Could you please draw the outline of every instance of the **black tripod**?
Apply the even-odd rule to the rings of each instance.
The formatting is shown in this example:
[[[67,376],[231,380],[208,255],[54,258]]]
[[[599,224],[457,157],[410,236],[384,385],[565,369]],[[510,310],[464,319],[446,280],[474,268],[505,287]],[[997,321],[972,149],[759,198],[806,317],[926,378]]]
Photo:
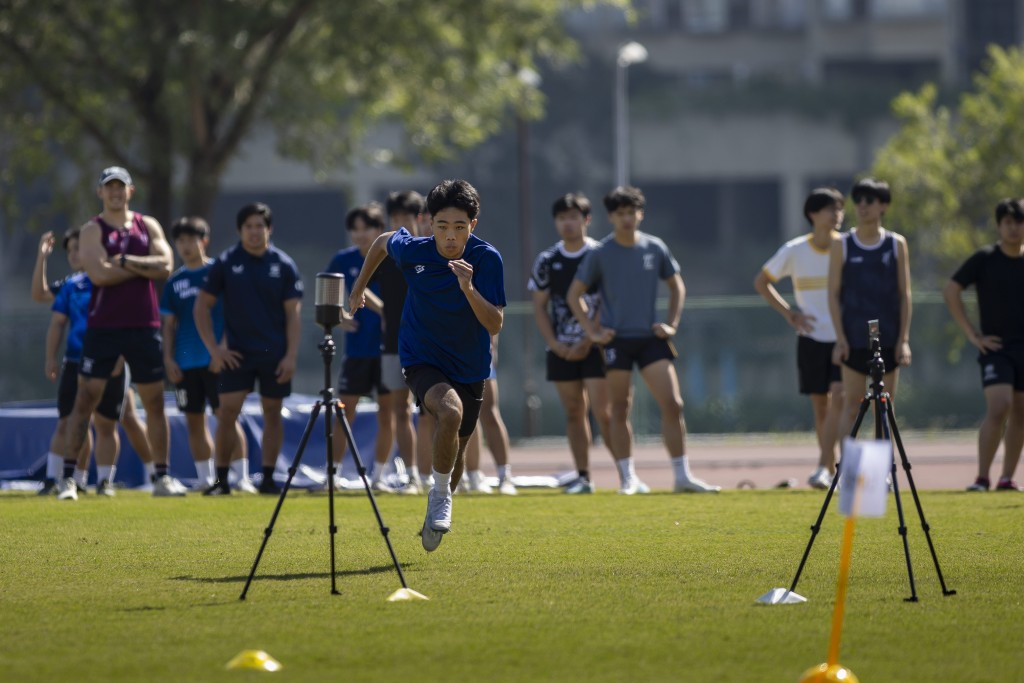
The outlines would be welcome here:
[[[891,440],[899,454],[937,573],[943,596],[956,595],[956,590],[947,589],[931,537],[930,532],[911,472],[911,464],[904,449],[893,413],[890,394],[885,391],[883,379],[885,368],[881,353],[877,320],[869,322],[869,333],[873,355],[868,367],[871,379],[870,390],[863,398],[850,437],[855,438],[870,404],[874,405],[875,439]],[[918,601],[907,537],[907,531],[897,478],[896,460],[894,452],[890,475],[899,521],[898,531],[902,538],[906,561],[911,594],[905,601],[914,602]],[[842,470],[840,462],[819,514],[811,530],[811,535],[788,592],[794,593],[798,582],[833,495],[839,482]]]
[[[333,458],[333,417],[336,412],[348,440],[356,465],[399,578],[403,589],[409,589],[388,535],[389,529],[384,524],[373,494],[348,421],[341,403],[333,399],[333,390],[331,386],[331,365],[335,352],[335,343],[331,334],[331,326],[324,325],[325,337],[318,347],[321,352],[324,366],[324,387],[320,394],[321,398],[316,402],[303,433],[286,480],[246,582],[239,600],[244,600],[274,527],[277,518],[298,468],[305,448],[322,407],[325,408],[325,429],[327,456],[327,480],[328,484],[331,582],[331,594],[340,594],[336,587],[335,554],[335,536],[337,532],[334,508],[334,477],[336,470]]]

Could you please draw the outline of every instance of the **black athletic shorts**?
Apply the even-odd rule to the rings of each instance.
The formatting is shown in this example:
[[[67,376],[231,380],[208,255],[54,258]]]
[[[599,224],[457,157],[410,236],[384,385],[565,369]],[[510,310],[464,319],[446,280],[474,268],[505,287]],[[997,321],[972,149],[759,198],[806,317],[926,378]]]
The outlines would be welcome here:
[[[797,351],[797,358],[799,393],[806,395],[817,394],[827,394],[829,390],[829,384],[841,382],[841,368],[832,362],[832,353],[835,346],[834,342],[821,342],[802,335],[798,338]]]
[[[75,361],[64,360],[58,390],[58,413],[60,418],[66,418],[72,411],[77,394],[79,371],[79,363]],[[123,373],[108,380],[99,404],[96,409],[97,414],[112,420],[119,421],[122,413],[125,394],[125,374]]]
[[[264,361],[250,360],[244,357],[236,369],[224,367],[218,375],[218,393],[232,393],[242,391],[249,393],[253,391],[257,380],[259,381],[259,392],[262,397],[269,398],[285,398],[291,394],[291,381],[279,383],[276,376],[276,370],[281,360],[268,360]]]
[[[482,405],[483,393],[486,380],[465,384],[452,381],[440,370],[430,365],[417,365],[403,368],[403,372],[406,382],[415,398],[419,407],[424,408],[424,400],[427,393],[434,385],[445,384],[453,388],[456,392],[463,405],[463,415],[459,430],[459,436],[465,438],[471,436],[476,427]]]
[[[123,356],[131,372],[132,381],[137,384],[147,384],[163,380],[164,374],[161,333],[158,328],[88,328],[84,336],[80,374],[92,378],[110,378],[119,357]]]
[[[587,357],[577,361],[569,361],[556,355],[549,349],[546,354],[546,377],[547,381],[560,382],[577,381],[594,378],[603,378],[605,374],[604,358],[600,348],[594,345]]]
[[[870,368],[869,364],[873,357],[873,353],[870,349],[864,348],[850,349],[848,357],[842,364],[861,374],[870,375]],[[892,347],[881,347],[881,355],[884,365],[884,372],[887,373],[894,371],[898,368],[895,358],[895,349]]]
[[[175,395],[178,408],[183,413],[205,413],[207,403],[213,411],[219,407],[218,383],[218,375],[210,371],[208,367],[198,367],[182,370],[183,380],[175,386]]]
[[[338,375],[336,395],[359,396],[383,395],[390,392],[382,383],[381,364],[381,357],[345,357]]]
[[[671,341],[651,336],[642,338],[628,338],[622,339],[616,338],[604,347],[604,356],[607,370],[632,370],[634,363],[641,369],[660,360],[673,360],[678,356]]]
[[[1014,391],[1024,391],[1024,343],[1005,344],[999,351],[991,351],[985,354],[979,354],[978,361],[981,370],[982,386],[986,387],[999,384],[1009,384],[1013,386]]]

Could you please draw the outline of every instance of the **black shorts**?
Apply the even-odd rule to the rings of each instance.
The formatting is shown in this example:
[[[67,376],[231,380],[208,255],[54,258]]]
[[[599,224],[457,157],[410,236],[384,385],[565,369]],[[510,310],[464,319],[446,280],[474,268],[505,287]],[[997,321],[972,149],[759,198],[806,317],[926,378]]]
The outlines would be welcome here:
[[[463,409],[462,421],[459,430],[459,436],[465,438],[473,435],[481,410],[485,380],[468,384],[459,383],[450,380],[438,369],[429,365],[416,365],[402,369],[406,382],[415,398],[419,407],[424,408],[424,399],[428,391],[433,387],[439,384],[446,384],[454,389],[462,403]]]
[[[980,366],[982,383],[983,387],[1001,384],[1009,384],[1013,386],[1014,391],[1024,391],[1024,344],[1012,343],[1004,345],[999,351],[991,351],[985,354],[979,354],[977,359]]]
[[[834,342],[820,342],[805,336],[798,336],[797,353],[797,358],[799,393],[806,395],[815,394],[828,394],[830,384],[841,381],[841,368],[832,362],[832,353],[835,346]]]
[[[79,371],[79,363],[75,361],[64,360],[58,391],[58,414],[61,419],[67,417],[72,411],[77,394]],[[96,409],[96,413],[111,420],[119,421],[122,413],[125,394],[125,374],[123,373],[108,380],[99,404]]]
[[[632,370],[634,363],[641,369],[660,360],[674,360],[677,356],[675,348],[669,340],[653,336],[641,338],[616,338],[604,347],[604,356],[607,370]]]
[[[594,346],[586,357],[577,361],[568,361],[548,350],[546,354],[546,377],[547,381],[560,382],[578,381],[594,378],[603,378],[605,374],[604,358],[600,348]]]
[[[164,374],[161,333],[158,328],[88,328],[84,336],[80,374],[92,378],[110,378],[119,357],[123,356],[131,372],[133,382],[140,384],[148,384],[164,380]]]
[[[276,377],[276,370],[281,360],[252,360],[244,357],[236,369],[223,368],[218,377],[218,393],[232,393],[242,391],[249,393],[253,391],[257,380],[259,381],[259,392],[262,397],[269,398],[285,398],[291,394],[291,381],[279,383]]]
[[[873,353],[870,349],[864,348],[850,349],[848,357],[842,364],[857,372],[866,375],[870,375],[870,368],[869,364],[873,357]],[[887,373],[894,371],[898,368],[895,357],[895,351],[894,347],[881,347],[881,357],[884,364],[884,372]]]
[[[183,369],[183,381],[175,385],[175,395],[178,408],[183,413],[204,413],[207,403],[213,411],[219,408],[218,383],[218,376],[206,367]]]
[[[343,360],[341,369],[338,376],[336,395],[359,396],[382,395],[390,392],[382,383],[381,364],[381,357],[346,357]]]

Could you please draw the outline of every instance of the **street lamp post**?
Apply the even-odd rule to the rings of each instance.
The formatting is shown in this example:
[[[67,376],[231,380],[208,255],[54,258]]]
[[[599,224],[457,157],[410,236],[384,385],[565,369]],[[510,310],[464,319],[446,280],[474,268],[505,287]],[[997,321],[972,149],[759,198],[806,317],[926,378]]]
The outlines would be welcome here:
[[[615,186],[622,186],[627,185],[629,181],[629,115],[628,92],[628,69],[630,65],[647,61],[648,53],[645,47],[637,42],[633,41],[621,46],[618,50],[616,64],[615,95]]]
[[[530,127],[523,115],[517,115],[517,130],[518,202],[521,262],[520,281],[522,285],[523,300],[528,301],[532,296],[526,287],[527,275],[530,271],[534,254],[533,230],[530,218],[532,209],[530,161]],[[524,404],[523,430],[526,437],[536,436],[539,427],[540,407],[540,399],[537,386],[532,369],[535,331],[528,321],[530,316],[524,316],[523,329],[523,355],[522,372]],[[535,70],[523,67],[516,75],[523,84],[532,88],[539,88],[541,84],[541,77]]]

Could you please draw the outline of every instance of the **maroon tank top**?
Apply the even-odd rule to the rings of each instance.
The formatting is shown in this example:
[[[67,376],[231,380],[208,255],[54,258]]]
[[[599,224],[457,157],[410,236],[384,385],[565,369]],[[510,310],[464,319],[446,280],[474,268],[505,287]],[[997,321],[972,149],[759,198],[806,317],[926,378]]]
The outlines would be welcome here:
[[[93,287],[89,309],[88,328],[160,328],[160,322],[156,284],[149,278],[136,277],[115,285]],[[101,228],[103,245],[108,255],[115,258],[123,254],[127,255],[148,256],[150,252],[150,235],[142,215],[132,211],[132,221],[128,229],[111,226],[98,216],[94,219]]]

